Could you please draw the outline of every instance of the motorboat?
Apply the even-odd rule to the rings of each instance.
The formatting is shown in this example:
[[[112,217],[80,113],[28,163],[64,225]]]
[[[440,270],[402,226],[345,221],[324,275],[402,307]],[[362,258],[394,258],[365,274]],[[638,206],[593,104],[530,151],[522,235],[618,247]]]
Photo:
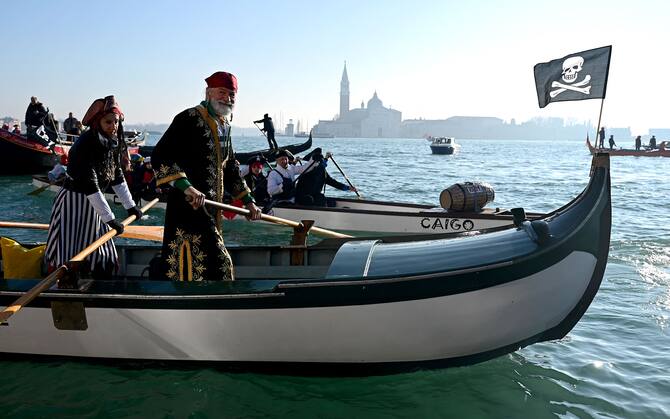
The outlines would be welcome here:
[[[460,150],[460,144],[456,144],[454,137],[429,137],[430,142],[431,140],[430,147],[433,154],[438,154],[449,155],[454,153]]]

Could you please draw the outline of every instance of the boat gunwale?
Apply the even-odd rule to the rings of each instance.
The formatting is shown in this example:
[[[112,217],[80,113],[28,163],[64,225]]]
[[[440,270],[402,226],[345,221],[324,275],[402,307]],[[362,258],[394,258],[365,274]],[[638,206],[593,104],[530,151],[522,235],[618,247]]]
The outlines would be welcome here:
[[[6,130],[3,131],[7,132],[10,136],[0,135],[0,138],[12,144],[23,148],[29,150],[38,152],[46,155],[55,154],[50,150],[42,145],[27,138],[21,135],[14,134]],[[16,137],[21,138],[17,141]]]

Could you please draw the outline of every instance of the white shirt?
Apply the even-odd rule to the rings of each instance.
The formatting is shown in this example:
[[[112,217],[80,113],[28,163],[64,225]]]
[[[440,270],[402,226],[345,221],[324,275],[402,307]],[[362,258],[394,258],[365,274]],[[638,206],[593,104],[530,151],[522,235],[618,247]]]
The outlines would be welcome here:
[[[295,182],[295,177],[305,171],[311,165],[312,159],[300,165],[293,165],[289,164],[286,169],[278,165],[268,174],[267,189],[268,195],[273,196],[283,192],[283,178],[288,178]]]

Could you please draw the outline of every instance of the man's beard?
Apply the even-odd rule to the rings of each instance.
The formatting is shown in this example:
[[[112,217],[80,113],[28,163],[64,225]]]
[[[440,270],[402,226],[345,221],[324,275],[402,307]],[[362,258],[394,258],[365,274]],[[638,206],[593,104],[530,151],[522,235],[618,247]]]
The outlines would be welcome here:
[[[233,110],[234,105],[232,104],[227,103],[223,101],[214,101],[214,100],[210,102],[210,103],[212,107],[216,114],[220,116],[229,117]]]

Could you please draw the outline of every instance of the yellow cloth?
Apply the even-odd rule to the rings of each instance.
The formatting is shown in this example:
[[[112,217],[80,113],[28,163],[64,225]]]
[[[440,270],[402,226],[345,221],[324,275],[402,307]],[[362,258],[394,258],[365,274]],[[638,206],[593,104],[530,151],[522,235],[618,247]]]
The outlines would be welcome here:
[[[4,279],[30,279],[41,278],[41,263],[44,256],[46,245],[43,245],[30,249],[25,248],[15,241],[8,238],[2,237],[0,240],[0,245],[2,252],[4,275]]]

